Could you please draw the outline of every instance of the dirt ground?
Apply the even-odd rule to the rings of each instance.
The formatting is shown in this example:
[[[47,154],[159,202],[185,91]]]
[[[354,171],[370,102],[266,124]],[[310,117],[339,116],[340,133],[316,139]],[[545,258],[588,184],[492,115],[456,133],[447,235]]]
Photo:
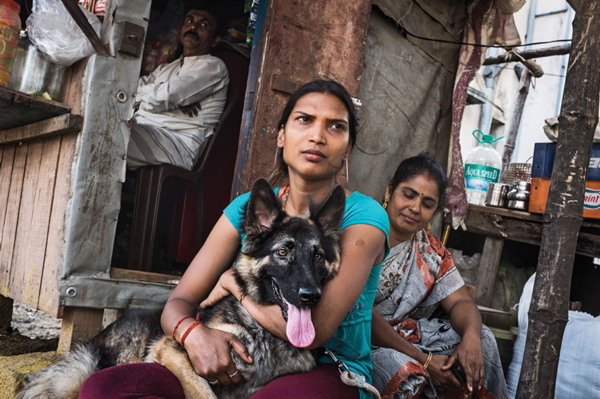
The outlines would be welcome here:
[[[42,312],[35,310],[15,301],[13,307],[11,330],[5,334],[0,334],[0,356],[10,356],[28,353],[49,351],[56,350],[58,343],[58,338],[60,334],[61,320],[52,317]]]

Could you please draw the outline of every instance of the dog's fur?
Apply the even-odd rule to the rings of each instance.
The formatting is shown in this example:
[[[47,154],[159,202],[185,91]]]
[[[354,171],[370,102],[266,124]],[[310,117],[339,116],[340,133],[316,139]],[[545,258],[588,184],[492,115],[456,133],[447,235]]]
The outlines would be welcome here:
[[[162,364],[177,376],[188,398],[207,398],[211,397],[236,398],[248,397],[279,376],[308,371],[316,366],[315,357],[307,350],[298,348],[263,329],[231,295],[209,308],[202,310],[201,320],[206,326],[235,334],[247,348],[254,360],[253,364],[247,364],[232,350],[232,356],[237,368],[247,382],[242,386],[225,389],[219,385],[211,385],[195,373],[185,350],[174,340],[164,335],[160,325],[160,311],[136,310],[127,313],[93,339],[72,349],[70,353],[48,368],[25,377],[24,389],[16,398],[77,398],[82,384],[94,372],[115,365],[137,362],[156,362]],[[283,212],[271,188],[265,180],[261,179],[254,184],[244,215],[243,228],[247,235],[246,244],[238,259],[235,277],[244,294],[257,303],[265,305],[275,304],[280,305],[284,318],[288,318],[289,303],[301,309],[314,307],[320,300],[322,286],[337,274],[340,260],[339,231],[345,207],[345,190],[339,185],[320,209],[312,205],[308,215],[290,217]]]

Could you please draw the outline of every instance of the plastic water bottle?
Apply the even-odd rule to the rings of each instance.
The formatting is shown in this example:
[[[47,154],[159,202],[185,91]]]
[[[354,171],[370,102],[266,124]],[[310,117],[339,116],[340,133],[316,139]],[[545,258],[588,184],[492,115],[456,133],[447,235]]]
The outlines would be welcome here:
[[[492,146],[493,143],[503,138],[494,139],[492,135],[483,134],[480,130],[475,130],[472,134],[480,144],[466,155],[464,171],[466,183],[467,197],[467,201],[472,204],[481,205],[485,205],[486,196],[489,183],[498,183],[502,166],[502,160],[498,152]],[[481,140],[476,134],[477,131],[481,134]]]

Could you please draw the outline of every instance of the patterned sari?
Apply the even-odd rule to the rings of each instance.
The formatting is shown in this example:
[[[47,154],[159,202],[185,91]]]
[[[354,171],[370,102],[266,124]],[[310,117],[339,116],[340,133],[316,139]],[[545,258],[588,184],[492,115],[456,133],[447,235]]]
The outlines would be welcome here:
[[[387,320],[406,340],[425,353],[431,352],[435,355],[451,355],[454,349],[460,342],[461,337],[452,327],[449,320],[443,319],[431,318],[441,301],[464,285],[463,281],[452,260],[450,253],[437,238],[424,230],[416,233],[411,240],[399,244],[392,249],[382,267],[377,294],[375,300],[375,310]],[[429,398],[444,397],[459,397],[458,392],[446,393],[436,391],[426,371],[419,362],[404,354],[393,349],[373,347],[374,384],[382,394],[382,398],[390,398],[399,399],[425,397]],[[484,385],[477,398],[507,398],[507,390],[496,342],[492,333],[487,327],[483,326],[481,338],[485,372]]]

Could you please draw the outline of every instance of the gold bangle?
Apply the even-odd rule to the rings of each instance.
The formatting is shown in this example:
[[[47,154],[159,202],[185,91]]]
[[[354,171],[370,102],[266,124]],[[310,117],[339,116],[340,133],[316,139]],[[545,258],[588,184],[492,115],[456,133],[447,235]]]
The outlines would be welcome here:
[[[240,296],[238,302],[239,300],[240,305],[242,305],[242,301],[244,300],[245,296],[245,295],[243,292]]]
[[[425,363],[423,365],[423,369],[426,370],[427,370],[428,365],[429,365],[431,360],[433,356],[433,355],[430,351],[429,353]]]

